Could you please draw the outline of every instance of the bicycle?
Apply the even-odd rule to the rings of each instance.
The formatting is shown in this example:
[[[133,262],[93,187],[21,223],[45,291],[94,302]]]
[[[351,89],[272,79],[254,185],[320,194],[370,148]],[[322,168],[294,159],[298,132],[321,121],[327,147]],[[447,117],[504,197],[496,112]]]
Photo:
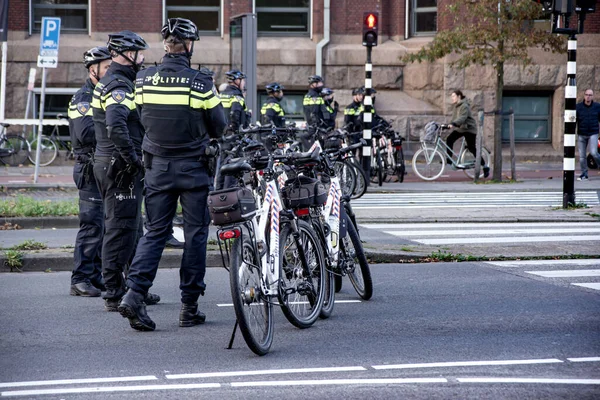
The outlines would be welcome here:
[[[27,160],[29,156],[30,150],[29,144],[25,138],[16,134],[7,134],[6,131],[10,124],[2,123],[2,128],[0,132],[0,162],[6,165],[13,166],[23,165]]]
[[[59,147],[66,150],[65,160],[74,159],[74,152],[71,143],[60,138],[59,131],[59,125],[55,125],[51,132],[50,136],[42,134],[41,138],[40,153],[40,159],[39,166],[48,166],[57,158]],[[32,164],[35,164],[35,159],[37,152],[37,137],[29,143],[32,150],[30,154],[29,159]],[[59,119],[68,119],[60,114],[56,117]]]
[[[447,155],[451,154],[450,158],[453,169],[461,169],[469,178],[473,179],[475,175],[475,158],[466,146],[466,138],[462,138],[460,149],[456,152],[451,149],[441,137],[442,125],[434,122],[429,122],[426,126],[420,136],[420,149],[415,152],[412,161],[412,168],[416,175],[425,180],[431,181],[440,177],[445,169]],[[482,146],[481,153],[485,167],[489,167],[490,163],[490,155],[488,150]],[[479,177],[483,177],[483,168],[481,168]]]
[[[304,221],[298,220],[293,213],[284,207],[284,198],[280,196],[278,181],[286,179],[274,169],[275,162],[292,164],[309,162],[314,159],[312,154],[301,153],[297,155],[272,155],[238,160],[222,166],[219,173],[237,178],[238,187],[211,192],[209,196],[209,208],[214,225],[220,226],[217,235],[224,263],[229,265],[231,293],[238,324],[248,347],[257,355],[267,354],[272,344],[274,322],[272,309],[274,304],[278,304],[289,321],[299,328],[306,328],[312,325],[319,316],[324,301],[324,261],[320,246],[311,227]],[[262,195],[262,204],[258,209],[255,194],[245,186],[244,175],[260,168],[264,181],[264,191]],[[261,184],[255,180],[252,185],[255,190],[261,190]]]

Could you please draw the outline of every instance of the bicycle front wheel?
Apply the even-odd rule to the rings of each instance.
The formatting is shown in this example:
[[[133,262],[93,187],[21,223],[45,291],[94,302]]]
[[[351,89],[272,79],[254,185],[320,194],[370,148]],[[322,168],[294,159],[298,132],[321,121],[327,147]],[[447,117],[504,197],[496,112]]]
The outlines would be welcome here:
[[[353,167],[347,163],[343,161],[337,161],[334,163],[335,175],[339,178],[342,191],[343,195],[351,196],[354,191],[356,184],[356,173]]]
[[[346,272],[351,282],[359,296],[365,300],[369,300],[373,294],[373,285],[370,270],[359,235],[355,227],[350,218],[346,216],[346,222],[348,230],[346,237],[342,238],[340,252],[340,263],[342,270]]]
[[[405,163],[403,151],[401,147],[400,148],[396,150],[395,154],[396,160],[395,172],[397,176],[398,180],[401,184],[404,180],[405,170]]]
[[[412,168],[416,175],[420,177],[421,179],[431,181],[440,177],[444,171],[445,165],[445,158],[437,149],[426,147],[418,150],[415,153],[412,160]]]
[[[467,166],[474,166],[463,170],[464,172],[469,178],[474,179],[475,175],[475,171],[474,167],[475,163],[475,156],[466,148],[462,150],[462,151],[459,157],[459,164]],[[484,161],[484,165],[489,167],[490,163],[490,154],[485,148],[481,148],[481,156]],[[479,178],[482,178],[484,174],[483,170],[483,166],[481,166],[479,174]]]
[[[356,199],[362,197],[367,190],[367,175],[363,169],[356,161],[352,161],[351,163],[356,173],[356,184],[354,190],[352,194],[351,199]]]
[[[56,159],[58,152],[58,148],[55,142],[48,138],[42,136],[41,140],[40,151],[40,166],[46,166],[52,163]],[[31,151],[29,155],[29,159],[32,164],[35,164],[35,160],[37,152],[38,141],[37,138],[31,142]]]
[[[320,244],[313,229],[306,221],[298,220],[298,235],[294,233],[289,223],[282,227],[280,236],[281,250],[280,263],[281,261],[280,277],[279,300],[283,312],[290,323],[302,329],[312,326],[319,316],[324,301],[325,269],[325,263]],[[306,264],[305,264],[300,253],[304,253]]]
[[[6,165],[15,166],[23,165],[27,161],[30,147],[26,139],[18,135],[8,135],[0,141],[0,161]]]
[[[261,287],[261,276],[259,258],[248,235],[235,239],[232,245],[231,251],[230,284],[232,298],[237,320],[244,339],[249,348],[256,354],[261,356],[268,353],[272,344],[274,322],[271,301],[263,295]]]

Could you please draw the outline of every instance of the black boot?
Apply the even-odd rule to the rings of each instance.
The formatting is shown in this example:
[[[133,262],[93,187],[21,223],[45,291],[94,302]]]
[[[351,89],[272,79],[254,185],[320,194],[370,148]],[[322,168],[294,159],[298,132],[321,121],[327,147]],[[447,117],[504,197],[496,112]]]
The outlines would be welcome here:
[[[159,295],[153,294],[148,292],[145,296],[144,299],[144,303],[147,305],[154,305],[158,303],[161,299]]]
[[[184,247],[184,242],[181,242],[177,239],[171,234],[164,247],[178,249],[183,249]]]
[[[101,295],[101,291],[95,287],[89,282],[81,282],[74,284],[72,284],[70,288],[70,296],[95,297],[99,297]]]
[[[146,313],[146,306],[144,303],[144,299],[145,295],[135,291],[130,288],[122,299],[118,309],[119,313],[125,318],[129,319],[130,326],[134,329],[140,331],[151,331],[155,330],[155,324]]]
[[[196,325],[205,323],[206,316],[198,310],[198,303],[182,303],[179,319],[179,327],[190,327]]]
[[[103,296],[105,303],[105,310],[111,312],[117,312],[119,304],[122,298],[125,294],[125,290],[121,288],[117,289],[108,289]]]

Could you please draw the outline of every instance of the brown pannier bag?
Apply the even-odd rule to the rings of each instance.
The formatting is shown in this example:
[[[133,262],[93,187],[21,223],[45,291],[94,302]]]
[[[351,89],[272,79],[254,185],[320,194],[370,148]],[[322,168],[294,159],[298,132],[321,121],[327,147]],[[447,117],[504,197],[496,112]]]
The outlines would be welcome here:
[[[214,225],[227,225],[241,222],[249,220],[253,217],[256,212],[256,202],[251,190],[241,187],[220,190],[210,192],[208,198],[208,206],[212,221]]]

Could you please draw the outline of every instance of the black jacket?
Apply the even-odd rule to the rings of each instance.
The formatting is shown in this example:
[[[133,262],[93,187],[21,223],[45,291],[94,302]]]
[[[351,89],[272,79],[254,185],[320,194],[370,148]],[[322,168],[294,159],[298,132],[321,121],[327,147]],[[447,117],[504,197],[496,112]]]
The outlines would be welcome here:
[[[266,100],[261,109],[261,119],[263,124],[267,124],[271,123],[277,127],[285,127],[285,113],[280,104],[280,101],[277,97],[269,96]]]
[[[69,129],[73,150],[76,156],[87,155],[94,153],[96,142],[93,118],[92,119],[93,112],[91,108],[92,97],[94,88],[92,81],[88,78],[85,83],[75,94],[72,98],[69,104],[68,114],[69,120]]]
[[[591,103],[590,106],[586,106],[584,102],[576,104],[576,116],[577,120],[578,134],[582,136],[589,136],[599,134],[600,124],[600,103],[594,102]]]
[[[313,89],[310,89],[303,99],[303,110],[307,125],[311,128],[316,127],[323,127],[323,123],[327,126],[331,125],[330,119],[332,118],[332,114],[328,110],[324,100],[318,92]],[[309,132],[314,132],[314,129],[309,129]],[[334,120],[332,124],[335,124]]]
[[[136,74],[132,67],[123,65],[113,62],[110,66],[105,76],[99,81],[94,90],[92,104],[96,141],[96,156],[109,157],[116,148],[126,163],[134,163],[141,155],[141,147],[144,131],[135,105],[135,90],[133,82]]]
[[[136,79],[136,102],[146,134],[141,148],[146,152],[161,157],[181,158],[202,157],[210,138],[220,138],[226,125],[223,109],[212,80],[209,76],[189,67],[189,59],[183,54],[168,54],[163,58],[162,63],[139,72]]]
[[[236,133],[240,127],[247,127],[249,122],[247,114],[247,108],[242,91],[236,86],[232,85],[228,85],[226,89],[219,94],[224,111],[228,124],[228,128]]]

